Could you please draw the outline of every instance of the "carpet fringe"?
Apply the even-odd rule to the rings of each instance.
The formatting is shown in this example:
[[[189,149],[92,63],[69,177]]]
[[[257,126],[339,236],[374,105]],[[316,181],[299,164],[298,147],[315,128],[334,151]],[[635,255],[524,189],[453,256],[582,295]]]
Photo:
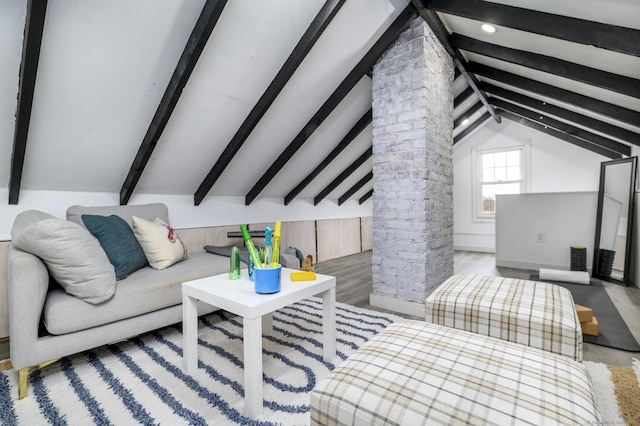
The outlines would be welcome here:
[[[587,361],[583,362],[592,380],[595,397],[601,416],[602,424],[633,425],[640,425],[640,361],[633,359],[632,366],[628,367],[616,367],[597,362]]]
[[[632,365],[627,367],[619,367],[607,366],[611,374],[611,380],[615,388],[615,394],[619,411],[622,418],[627,425],[640,425],[640,387],[637,373],[636,366]],[[633,360],[637,363],[637,360]]]
[[[583,361],[583,364],[587,369],[592,381],[595,397],[601,416],[603,422],[613,422],[607,424],[624,424],[617,406],[617,402],[615,398],[614,387],[611,381],[611,374],[606,364],[589,361]]]

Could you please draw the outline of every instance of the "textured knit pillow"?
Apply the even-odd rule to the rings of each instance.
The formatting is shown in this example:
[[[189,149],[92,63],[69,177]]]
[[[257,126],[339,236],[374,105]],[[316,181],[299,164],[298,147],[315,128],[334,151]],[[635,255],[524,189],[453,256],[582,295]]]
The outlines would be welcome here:
[[[42,259],[54,279],[64,288],[66,292],[89,303],[97,304],[110,298],[116,290],[116,279],[114,269],[97,240],[86,230],[76,223],[51,217],[40,220],[29,212],[21,214],[36,219],[32,224],[28,225],[20,218],[15,219],[22,224],[12,230],[12,243],[16,248],[30,253]]]
[[[152,268],[160,270],[168,267],[187,258],[188,254],[185,246],[181,241],[173,228],[158,218],[153,221],[149,221],[133,215],[132,220],[134,233],[143,250],[147,260]]]
[[[115,270],[116,278],[119,280],[125,279],[130,274],[144,267],[148,264],[144,253],[131,228],[124,219],[116,215],[107,216],[93,215],[82,215],[81,218],[85,226],[92,235],[97,238],[101,246]]]

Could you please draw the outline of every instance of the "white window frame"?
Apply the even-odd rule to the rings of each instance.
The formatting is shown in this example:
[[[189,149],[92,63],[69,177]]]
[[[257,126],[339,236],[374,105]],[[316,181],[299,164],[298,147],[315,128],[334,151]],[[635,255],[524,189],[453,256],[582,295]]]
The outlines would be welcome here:
[[[520,151],[520,179],[515,181],[505,181],[499,183],[520,183],[520,193],[526,193],[527,191],[529,178],[527,165],[528,159],[528,146],[523,145],[518,146],[504,147],[492,149],[477,150],[473,150],[473,171],[472,175],[473,201],[473,221],[478,222],[495,222],[495,213],[488,214],[482,212],[482,170],[481,159],[483,154],[516,151]]]

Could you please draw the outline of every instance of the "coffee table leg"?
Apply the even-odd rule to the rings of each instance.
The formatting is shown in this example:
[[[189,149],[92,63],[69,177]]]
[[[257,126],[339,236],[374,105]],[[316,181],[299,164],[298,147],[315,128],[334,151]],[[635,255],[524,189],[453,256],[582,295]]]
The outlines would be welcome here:
[[[197,370],[198,358],[198,353],[197,330],[198,326],[197,319],[197,299],[183,294],[183,364],[186,373],[193,373]]]
[[[263,336],[265,336],[272,335],[273,329],[273,323],[272,321],[273,317],[273,313],[269,313],[262,316],[262,330]]]
[[[263,403],[262,340],[262,317],[251,319],[243,318],[244,369],[245,401],[245,407],[246,415],[253,419],[257,418],[262,413]]]
[[[332,288],[322,293],[323,305],[323,359],[328,362],[334,361],[336,354],[336,337],[335,314],[335,288]]]

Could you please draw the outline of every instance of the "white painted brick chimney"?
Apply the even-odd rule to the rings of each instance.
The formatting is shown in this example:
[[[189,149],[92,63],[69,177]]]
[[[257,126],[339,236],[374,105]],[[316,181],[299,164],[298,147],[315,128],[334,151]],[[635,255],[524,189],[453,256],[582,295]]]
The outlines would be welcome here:
[[[371,304],[393,310],[424,315],[424,300],[440,283],[453,274],[453,177],[452,154],[453,100],[452,86],[454,66],[452,60],[425,22],[418,17],[374,66],[373,75],[373,289]]]

